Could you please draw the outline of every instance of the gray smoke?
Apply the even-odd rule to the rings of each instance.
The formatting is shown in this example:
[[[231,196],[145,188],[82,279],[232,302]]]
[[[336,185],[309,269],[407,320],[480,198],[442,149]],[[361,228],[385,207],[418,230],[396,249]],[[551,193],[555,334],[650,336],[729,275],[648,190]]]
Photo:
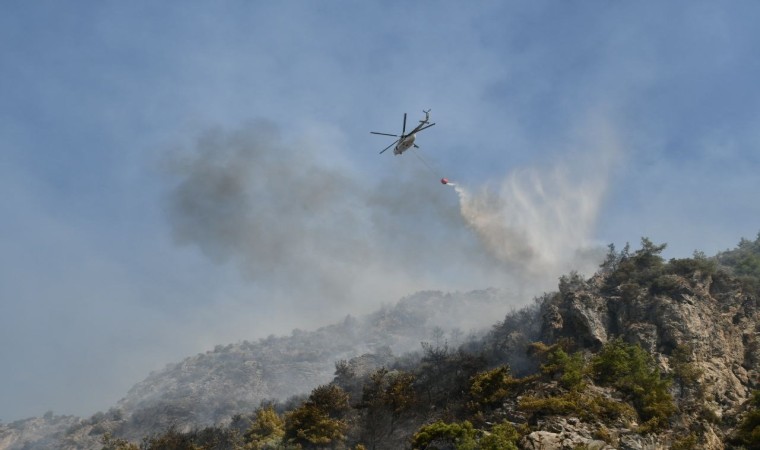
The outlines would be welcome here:
[[[462,215],[481,240],[485,249],[497,259],[509,272],[518,274],[519,280],[535,282],[541,280],[552,282],[562,273],[574,270],[588,273],[597,264],[599,245],[590,240],[592,235],[605,189],[601,179],[572,180],[560,166],[547,171],[529,170],[514,171],[496,186],[482,187],[473,192],[464,186],[457,186]],[[548,273],[553,275],[550,280],[546,280]]]
[[[350,312],[365,312],[383,302],[390,302],[419,289],[466,290],[493,286],[524,291],[524,285],[541,281],[538,293],[556,284],[556,277],[578,261],[598,263],[591,236],[606,185],[606,168],[600,171],[598,166],[580,181],[574,180],[568,168],[560,165],[543,170],[513,171],[498,186],[472,189],[456,186],[459,197],[436,182],[416,164],[400,164],[393,180],[368,179],[335,158],[335,149],[325,149],[320,142],[287,141],[273,124],[259,120],[233,131],[215,130],[205,132],[188,152],[171,160],[175,182],[168,199],[168,215],[175,240],[179,244],[197,246],[206,256],[220,263],[233,263],[257,285],[297,303],[308,297],[312,310],[353,302]],[[407,155],[383,163],[398,164]],[[514,299],[524,303],[530,297]],[[337,314],[349,312],[343,307]]]
[[[361,206],[361,187],[343,173],[317,163],[309,148],[290,148],[284,144],[275,125],[264,122],[258,122],[232,132],[218,130],[206,132],[198,141],[194,153],[175,166],[180,181],[170,195],[169,215],[177,243],[197,245],[207,256],[218,262],[233,261],[241,266],[245,275],[260,283],[276,286],[293,284],[311,288],[327,295],[339,293],[351,277],[352,267],[367,259],[370,248],[356,231],[362,227]]]
[[[514,170],[497,183],[472,189],[461,185],[455,187],[460,199],[461,214],[483,243],[483,247],[522,282],[553,289],[558,276],[573,270],[587,274],[595,271],[603,255],[602,248],[593,238],[598,216],[608,188],[610,175],[621,153],[620,146],[613,129],[606,120],[590,121],[585,130],[588,135],[581,148],[567,150],[569,157],[561,157],[542,168],[530,168]]]
[[[439,273],[438,262],[459,252],[472,254],[477,242],[450,244],[444,242],[456,227],[463,224],[451,193],[432,192],[436,184],[414,185],[414,173],[404,171],[398,176],[411,183],[365,180],[349,167],[341,167],[315,143],[285,141],[274,124],[258,121],[234,131],[216,130],[205,132],[190,151],[172,159],[171,166],[176,183],[169,194],[168,215],[175,240],[179,244],[197,246],[206,256],[220,263],[234,262],[255,283],[288,298],[309,298],[324,305],[353,299],[389,302],[420,288],[434,286]],[[445,287],[457,287],[446,282]]]

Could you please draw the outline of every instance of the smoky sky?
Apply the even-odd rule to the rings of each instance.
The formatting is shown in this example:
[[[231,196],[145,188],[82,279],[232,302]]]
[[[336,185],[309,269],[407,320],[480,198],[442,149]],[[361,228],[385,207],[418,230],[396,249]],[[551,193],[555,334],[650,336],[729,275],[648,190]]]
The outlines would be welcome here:
[[[572,179],[573,166],[514,170],[495,182],[453,188],[437,183],[426,166],[410,154],[378,158],[378,163],[393,167],[393,172],[378,170],[378,176],[361,175],[344,160],[346,151],[323,151],[330,142],[294,138],[273,122],[258,120],[231,130],[211,129],[201,133],[192,146],[172,155],[167,211],[174,239],[180,245],[196,247],[210,259],[221,264],[234,264],[249,281],[297,304],[305,297],[313,300],[312,308],[358,301],[371,306],[423,288],[462,289],[523,285],[543,279],[539,286],[550,286],[561,272],[581,259],[596,261],[598,254],[590,240],[606,182],[605,173]]]
[[[192,148],[171,158],[173,187],[169,192],[167,212],[174,239],[178,244],[195,246],[215,262],[235,264],[250,281],[288,295],[317,297],[322,301],[344,301],[356,294],[377,296],[377,290],[395,294],[419,281],[433,278],[443,258],[474,257],[477,241],[452,235],[464,225],[457,211],[456,197],[452,191],[434,191],[429,183],[414,183],[415,171],[403,169],[396,180],[361,177],[347,165],[335,161],[334,157],[319,151],[320,145],[284,138],[278,126],[267,121],[254,121],[232,131],[210,130],[202,133]]]
[[[182,179],[172,194],[170,211],[175,237],[179,243],[196,243],[207,256],[221,263],[233,259],[244,264],[247,275],[257,280],[276,279],[287,272],[317,267],[312,263],[314,258],[349,260],[360,258],[369,250],[358,234],[350,231],[358,228],[361,221],[358,200],[362,198],[355,181],[337,171],[316,163],[308,149],[289,148],[282,143],[277,128],[270,124],[259,122],[229,134],[218,131],[207,132],[198,140],[196,157],[179,169]]]

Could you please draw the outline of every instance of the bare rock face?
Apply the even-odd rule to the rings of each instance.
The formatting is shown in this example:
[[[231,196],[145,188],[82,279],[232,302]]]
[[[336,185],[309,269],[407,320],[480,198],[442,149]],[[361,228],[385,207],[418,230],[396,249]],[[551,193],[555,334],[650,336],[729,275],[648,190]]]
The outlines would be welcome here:
[[[587,424],[582,423],[578,419],[557,417],[552,419],[541,425],[541,430],[532,432],[523,438],[520,443],[521,448],[533,450],[548,450],[553,449],[572,450],[579,447],[596,450],[613,450],[616,448],[604,441],[595,437],[598,433],[598,427],[593,427]]]
[[[585,349],[596,350],[611,339],[620,338],[629,343],[636,343],[653,355],[664,371],[672,370],[674,350],[687,348],[689,360],[698,371],[697,383],[702,389],[701,395],[707,407],[717,418],[734,414],[760,384],[760,310],[757,298],[743,290],[738,282],[722,279],[717,284],[712,276],[696,272],[687,277],[670,274],[659,277],[656,285],[642,286],[631,284],[618,286],[611,292],[603,290],[604,282],[602,274],[557,294],[544,306],[542,338],[545,342],[554,342],[567,337]],[[723,448],[715,425],[695,416],[691,418],[704,430],[704,436],[714,436],[716,444],[703,448]],[[621,440],[621,448],[660,448],[628,444]],[[547,439],[546,433],[535,436]]]

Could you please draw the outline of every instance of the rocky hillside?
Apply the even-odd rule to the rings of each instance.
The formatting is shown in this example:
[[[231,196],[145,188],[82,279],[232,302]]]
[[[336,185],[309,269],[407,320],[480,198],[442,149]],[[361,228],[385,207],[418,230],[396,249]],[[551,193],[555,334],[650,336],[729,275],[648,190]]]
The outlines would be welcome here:
[[[755,242],[743,240],[736,249],[709,258],[698,253],[692,258],[665,260],[660,256],[664,247],[643,239],[639,250],[612,248],[597,273],[588,278],[575,273],[561,277],[557,291],[545,294],[528,307],[508,313],[487,332],[464,337],[460,331],[440,328],[452,317],[489,313],[504,300],[496,290],[459,295],[420,293],[374,314],[310,332],[223,347],[170,366],[139,384],[112,410],[42,436],[27,429],[42,426],[37,419],[0,428],[0,441],[23,449],[22,434],[31,448],[44,448],[55,440],[59,448],[95,448],[106,433],[106,448],[123,450],[148,449],[294,449],[298,448],[445,449],[691,449],[760,448],[760,235]],[[299,394],[285,402],[260,403],[262,399]],[[401,353],[423,341],[418,353]],[[64,418],[46,418],[63,424]]]
[[[61,438],[63,438],[72,427],[77,426],[81,423],[81,418],[73,416],[57,416],[50,412],[41,417],[31,418],[14,422],[9,425],[0,425],[0,448],[4,449],[9,448],[23,448],[27,449],[42,448],[56,448]]]
[[[701,259],[675,260],[663,265],[655,258],[657,249],[646,244],[636,254],[610,261],[603,271],[586,281],[574,276],[563,278],[559,291],[542,308],[541,340],[550,343],[573,341],[579,348],[596,353],[616,339],[638,346],[652,356],[664,378],[671,380],[670,391],[676,410],[668,419],[667,431],[648,437],[652,444],[640,441],[641,448],[668,448],[679,437],[694,436],[700,444],[692,448],[723,448],[754,390],[760,388],[760,298],[754,286],[731,274],[730,266],[719,271],[714,260]],[[561,421],[550,420],[544,427],[542,438],[552,437],[557,442],[562,435],[572,435],[573,426]]]
[[[392,359],[366,356],[339,364],[334,380],[315,389],[300,401],[262,407],[226,425],[180,433],[173,429],[145,440],[143,448],[238,448],[507,449],[691,449],[760,448],[760,258],[760,238],[712,258],[697,254],[692,258],[664,261],[660,254],[664,247],[643,239],[640,250],[615,252],[613,247],[597,273],[588,278],[573,273],[561,278],[557,292],[545,294],[529,307],[508,314],[486,334],[454,347],[445,339],[425,344],[420,354]],[[110,448],[133,449],[134,445],[126,441],[111,440]]]
[[[589,349],[597,350],[614,338],[621,338],[626,342],[637,344],[654,356],[664,371],[669,372],[673,367],[672,359],[679,349],[688,350],[688,360],[700,374],[695,381],[699,383],[707,406],[719,416],[732,413],[749,398],[751,388],[757,388],[760,381],[760,303],[756,294],[748,291],[736,280],[724,275],[697,270],[686,273],[666,273],[655,279],[651,286],[635,284],[620,285],[611,290],[605,288],[606,277],[599,276],[564,289],[545,306],[542,339],[547,342],[556,342],[562,338],[572,339]]]
[[[659,256],[664,247],[643,239],[641,249],[633,252],[627,247],[619,253],[612,248],[598,273],[587,279],[575,273],[561,277],[558,292],[544,295],[535,311],[541,330],[531,336],[543,344],[527,346],[536,366],[531,375],[520,379],[495,412],[508,419],[524,429],[516,443],[527,449],[584,448],[665,449],[760,448],[760,429],[747,425],[760,413],[746,414],[752,407],[753,392],[760,388],[760,235],[755,242],[742,240],[737,248],[710,258],[696,252],[693,258],[664,260]],[[496,361],[508,362],[524,343],[519,325],[510,319],[495,327],[485,342],[498,349]],[[756,436],[752,444],[749,437],[753,429]]]
[[[386,365],[392,356],[419,348],[421,341],[440,339],[463,340],[464,335],[489,322],[487,318],[502,316],[508,311],[510,301],[505,294],[494,289],[464,293],[419,292],[366,316],[356,318],[348,316],[340,323],[312,331],[294,330],[290,336],[282,337],[271,336],[256,342],[243,342],[217,347],[213,350],[193,356],[152,374],[132,388],[124,398],[108,412],[96,414],[88,419],[48,414],[44,417],[18,421],[0,426],[0,449],[35,448],[101,448],[100,440],[104,432],[139,441],[145,435],[163,431],[172,426],[184,429],[227,421],[236,414],[248,413],[267,400],[283,400],[309,391],[320,384],[329,382],[334,376],[336,362],[366,354],[375,355],[364,360],[371,365]]]

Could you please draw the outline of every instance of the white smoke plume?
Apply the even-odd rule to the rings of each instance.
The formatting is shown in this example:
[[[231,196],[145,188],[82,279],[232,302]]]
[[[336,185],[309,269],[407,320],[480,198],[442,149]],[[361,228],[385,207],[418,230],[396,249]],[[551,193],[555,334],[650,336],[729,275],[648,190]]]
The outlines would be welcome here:
[[[569,270],[584,270],[588,268],[585,260],[586,252],[599,246],[591,240],[604,191],[598,180],[586,183],[582,181],[573,182],[561,168],[555,168],[547,173],[541,173],[535,170],[520,170],[512,172],[496,187],[482,187],[473,192],[460,185],[455,188],[459,196],[461,213],[470,227],[474,230],[488,252],[512,271],[530,279]]]
[[[596,223],[608,189],[610,175],[620,153],[619,146],[609,126],[594,127],[593,140],[575,153],[573,161],[562,157],[546,168],[515,169],[498,183],[471,190],[461,185],[454,186],[460,200],[460,210],[468,225],[476,233],[484,248],[521,282],[545,284],[547,289],[553,288],[558,276],[573,270],[587,274],[595,271],[602,256],[602,247],[593,239]]]

